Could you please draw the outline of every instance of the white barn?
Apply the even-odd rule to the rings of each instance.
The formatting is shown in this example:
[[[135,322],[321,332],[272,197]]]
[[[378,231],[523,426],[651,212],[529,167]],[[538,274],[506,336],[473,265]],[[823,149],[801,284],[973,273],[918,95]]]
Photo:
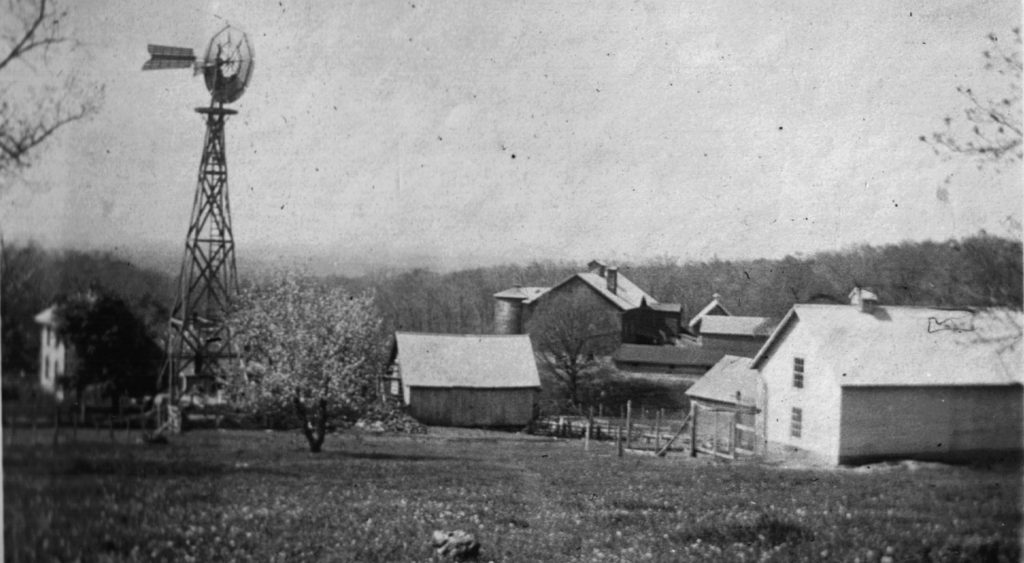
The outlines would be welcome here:
[[[795,455],[830,464],[862,462],[888,458],[965,459],[1019,455],[1022,444],[1022,382],[1021,335],[1024,319],[1020,312],[1005,309],[951,310],[934,308],[879,306],[873,295],[855,290],[852,305],[796,305],[791,309],[750,364],[760,372],[764,387],[764,436],[769,454]]]

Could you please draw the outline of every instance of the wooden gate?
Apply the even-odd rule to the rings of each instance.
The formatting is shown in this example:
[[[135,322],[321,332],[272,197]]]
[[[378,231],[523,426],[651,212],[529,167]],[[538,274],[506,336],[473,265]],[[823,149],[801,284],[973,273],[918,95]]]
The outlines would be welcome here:
[[[712,407],[693,402],[692,448],[697,452],[733,460],[739,455],[754,455],[756,442],[755,413],[727,407]]]

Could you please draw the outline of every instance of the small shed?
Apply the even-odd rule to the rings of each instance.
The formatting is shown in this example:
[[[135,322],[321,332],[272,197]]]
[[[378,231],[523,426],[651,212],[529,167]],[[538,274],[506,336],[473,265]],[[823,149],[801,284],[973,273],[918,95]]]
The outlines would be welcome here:
[[[622,313],[622,343],[657,345],[675,344],[679,339],[681,330],[682,314],[682,306],[678,303],[649,303],[643,297],[639,306]]]
[[[763,437],[762,419],[756,415],[760,412],[760,402],[763,397],[757,371],[750,368],[750,358],[730,355],[726,355],[686,392],[691,402],[691,419],[698,450],[733,458],[737,454],[761,454],[763,449]]]
[[[528,335],[463,335],[396,332],[392,355],[393,389],[414,418],[427,425],[473,427],[506,427],[527,425],[533,418],[541,381]]]

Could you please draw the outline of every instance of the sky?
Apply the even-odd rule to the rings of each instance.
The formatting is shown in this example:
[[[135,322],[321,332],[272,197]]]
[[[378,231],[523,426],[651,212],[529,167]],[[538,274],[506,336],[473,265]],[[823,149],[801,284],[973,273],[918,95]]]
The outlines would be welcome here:
[[[65,28],[85,45],[63,64],[106,86],[103,108],[88,121],[68,128],[46,145],[37,162],[0,195],[3,236],[58,247],[110,249],[130,255],[163,254],[181,257],[205,129],[194,108],[209,102],[202,80],[186,70],[141,72],[148,42],[202,48],[225,21],[248,32],[257,55],[253,79],[226,128],[231,208],[239,260],[304,262],[322,272],[358,273],[377,268],[424,266],[442,270],[537,260],[730,259],[800,255],[864,244],[961,237],[981,230],[1008,235],[1007,215],[1022,216],[1021,165],[981,168],[968,160],[942,158],[918,138],[942,128],[944,116],[957,115],[966,104],[955,88],[967,84],[979,91],[1005,92],[1005,84],[982,68],[990,31],[1007,38],[1022,17],[1019,1],[722,2],[718,0],[629,2],[366,0],[339,2],[175,2],[98,0],[70,4]]]

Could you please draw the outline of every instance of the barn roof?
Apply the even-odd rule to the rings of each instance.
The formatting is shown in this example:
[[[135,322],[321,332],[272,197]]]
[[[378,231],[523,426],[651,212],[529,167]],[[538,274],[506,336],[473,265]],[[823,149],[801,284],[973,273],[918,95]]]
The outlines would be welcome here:
[[[792,333],[791,328],[802,326],[801,334],[808,339],[806,355],[807,370],[812,372],[814,363],[832,365],[841,386],[999,385],[1008,385],[1024,382],[1021,341],[1024,316],[1021,312],[1007,309],[943,309],[923,307],[876,306],[870,314],[850,305],[800,304],[793,307],[752,361],[752,367],[758,368],[771,357],[778,344]]]
[[[646,300],[648,304],[653,306],[657,301],[620,273],[617,276],[617,291],[613,293],[607,289],[607,279],[595,273],[585,272],[572,275],[553,287],[542,293],[527,299],[525,303],[532,304],[548,294],[578,278],[621,310],[626,310],[638,307],[642,301]]]
[[[613,355],[613,361],[629,363],[641,363],[674,366],[696,366],[711,367],[725,355],[724,351],[706,349],[699,347],[667,346],[628,344],[622,344]]]
[[[529,336],[525,335],[463,335],[396,332],[395,351],[399,360],[403,385],[429,387],[511,388],[540,387],[540,381]]]
[[[757,371],[750,368],[750,358],[726,355],[692,386],[686,391],[687,395],[696,398],[725,403],[737,404],[737,392],[740,393],[740,402],[746,404],[754,403],[757,391]]]
[[[750,317],[715,315],[709,315],[703,319],[700,329],[701,334],[741,335],[746,336],[770,336],[776,323],[771,318],[763,317]]]
[[[551,288],[544,287],[523,287],[517,286],[494,294],[493,297],[503,299],[513,299],[524,300],[533,298]]]

